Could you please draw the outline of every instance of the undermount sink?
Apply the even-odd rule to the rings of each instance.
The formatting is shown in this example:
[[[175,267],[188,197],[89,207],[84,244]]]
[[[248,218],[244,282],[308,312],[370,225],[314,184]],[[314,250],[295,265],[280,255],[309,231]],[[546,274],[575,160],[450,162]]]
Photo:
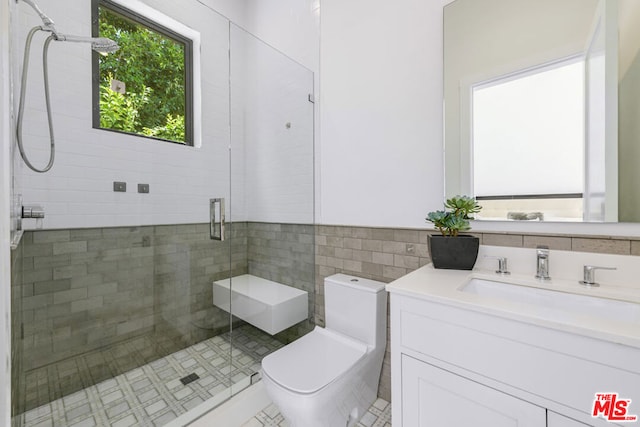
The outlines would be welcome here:
[[[557,291],[512,283],[495,281],[478,278],[473,278],[460,288],[462,292],[509,302],[534,306],[539,313],[550,320],[563,321],[571,319],[576,315],[621,322],[629,322],[640,325],[640,304],[612,299]]]

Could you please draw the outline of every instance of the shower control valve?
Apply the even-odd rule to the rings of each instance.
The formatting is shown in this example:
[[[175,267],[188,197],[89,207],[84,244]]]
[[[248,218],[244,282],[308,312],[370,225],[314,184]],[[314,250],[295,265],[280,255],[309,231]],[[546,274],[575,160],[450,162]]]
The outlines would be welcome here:
[[[45,217],[45,212],[43,207],[38,205],[30,205],[26,206],[22,206],[22,213],[21,217],[24,219],[30,218],[37,219],[41,219]]]

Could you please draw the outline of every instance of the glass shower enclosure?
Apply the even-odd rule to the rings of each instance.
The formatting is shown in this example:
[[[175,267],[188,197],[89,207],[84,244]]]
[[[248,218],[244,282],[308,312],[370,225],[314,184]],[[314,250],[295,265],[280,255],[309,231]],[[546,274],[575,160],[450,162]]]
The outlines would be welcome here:
[[[176,2],[161,0],[146,3],[198,30],[201,34],[202,146],[189,147],[91,128],[91,66],[88,48],[52,49],[49,66],[53,116],[57,136],[56,163],[47,174],[32,173],[15,155],[12,269],[12,411],[14,425],[184,425],[258,379],[261,358],[313,328],[315,262],[314,258],[313,73],[198,1]],[[41,65],[34,59],[25,111],[24,136],[26,149],[36,162],[46,162],[48,145],[43,101]],[[38,18],[18,4],[12,22],[12,52],[19,59],[26,33]],[[43,1],[58,26],[74,25],[90,16],[89,4],[70,11]],[[283,323],[268,316],[279,308],[266,295],[286,288],[297,308],[288,310]],[[21,206],[44,210],[44,218],[21,218]],[[20,67],[14,69],[15,87],[19,86]],[[138,192],[139,185],[147,185],[148,192]]]

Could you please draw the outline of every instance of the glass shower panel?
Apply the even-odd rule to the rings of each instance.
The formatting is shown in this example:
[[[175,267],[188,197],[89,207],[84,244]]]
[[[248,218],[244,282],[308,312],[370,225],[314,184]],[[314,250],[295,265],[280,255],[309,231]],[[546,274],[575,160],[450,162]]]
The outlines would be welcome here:
[[[45,219],[23,221],[24,236],[12,255],[13,416],[17,425],[110,425],[117,423],[132,425],[164,425],[210,399],[228,396],[232,370],[231,319],[228,313],[213,305],[212,283],[244,271],[247,258],[233,253],[245,253],[243,237],[236,238],[232,227],[227,227],[224,241],[210,239],[210,198],[225,198],[230,215],[229,86],[229,21],[197,0],[176,3],[163,0],[149,2],[160,12],[186,23],[201,34],[202,121],[202,146],[192,147],[91,128],[91,55],[88,47],[58,43],[49,53],[49,74],[57,145],[55,166],[46,174],[37,174],[27,169],[18,155],[14,164],[15,192],[22,194],[24,204],[44,207]],[[43,108],[42,65],[34,51],[31,61],[23,131],[26,148],[36,163],[46,162],[48,146],[46,116]],[[86,28],[92,2],[71,10],[55,2],[46,2],[46,11],[60,28]],[[26,33],[39,19],[22,3],[16,5],[11,48],[20,59]],[[14,61],[16,85],[19,90],[21,61]]]
[[[230,28],[231,64],[231,89],[232,213],[237,233],[242,233],[246,247],[246,270],[231,278],[234,346],[239,356],[233,362],[252,359],[248,367],[256,373],[264,356],[307,333],[313,328],[315,263],[314,246],[314,132],[313,73],[266,43],[232,23]],[[275,301],[278,295],[286,295],[287,312],[281,312],[284,300]],[[231,257],[239,256],[235,247]]]

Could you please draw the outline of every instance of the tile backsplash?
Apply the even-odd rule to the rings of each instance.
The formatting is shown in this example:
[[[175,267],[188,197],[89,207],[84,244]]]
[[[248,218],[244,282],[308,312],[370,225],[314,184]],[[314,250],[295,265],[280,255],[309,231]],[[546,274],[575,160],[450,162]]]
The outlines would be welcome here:
[[[106,344],[123,343],[160,329],[165,334],[158,351],[166,353],[184,342],[197,342],[217,325],[223,328],[229,324],[226,316],[211,305],[211,280],[228,276],[230,259],[232,275],[250,273],[309,291],[311,319],[276,336],[284,344],[309,331],[315,324],[324,326],[324,277],[341,272],[388,283],[430,262],[426,238],[434,230],[242,222],[231,226],[230,252],[208,238],[208,224],[201,224],[36,231],[26,233],[18,252],[13,253],[14,338],[24,336],[14,347],[14,369],[32,374],[20,384],[29,401],[20,405],[22,409],[59,396],[55,393],[50,396],[41,395],[51,370],[48,366],[57,361],[64,361],[76,354],[93,354]],[[483,245],[530,248],[545,244],[555,250],[576,251],[640,256],[640,238],[575,236],[558,234],[475,233]],[[379,397],[390,400],[390,354],[387,345],[379,391]],[[65,368],[61,365],[54,378],[49,379],[71,389],[78,386],[73,378],[64,377]]]

